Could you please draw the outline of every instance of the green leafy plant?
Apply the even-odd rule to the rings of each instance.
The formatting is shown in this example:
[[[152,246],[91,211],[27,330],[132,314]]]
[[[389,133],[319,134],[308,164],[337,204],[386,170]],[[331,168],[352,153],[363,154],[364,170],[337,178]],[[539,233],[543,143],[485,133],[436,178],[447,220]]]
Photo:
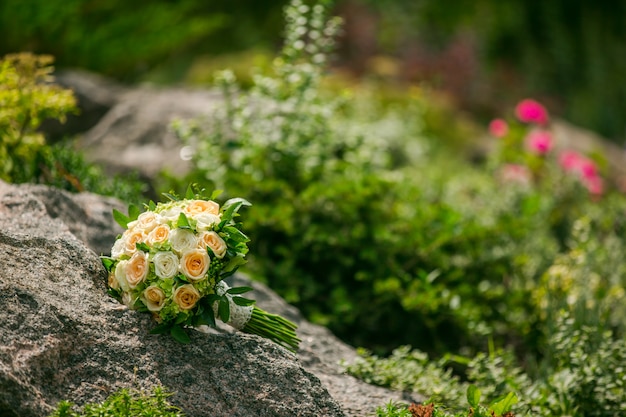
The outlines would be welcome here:
[[[475,415],[505,415],[513,409],[519,415],[554,417],[569,415],[579,415],[605,417],[620,415],[626,411],[626,388],[625,384],[626,370],[623,366],[626,356],[626,342],[611,332],[577,322],[573,314],[562,311],[556,318],[552,336],[546,341],[545,354],[534,372],[523,371],[510,351],[494,351],[488,355],[480,354],[469,360],[451,356],[447,360],[429,361],[427,356],[421,352],[404,347],[397,349],[389,358],[383,358],[361,351],[362,358],[346,367],[347,372],[367,382],[400,390],[408,390],[431,396],[430,402],[440,409],[452,412],[456,416],[466,415],[466,398]],[[450,365],[454,362],[463,363],[466,367],[463,376],[467,383],[452,374]],[[401,409],[406,406],[389,403],[386,408]],[[494,400],[483,406],[480,399],[484,396]],[[383,407],[379,407],[380,413],[385,412]]]
[[[28,53],[6,55],[0,62],[0,154],[0,179],[13,183],[24,183],[28,182],[46,184],[74,192],[90,191],[98,194],[115,196],[127,201],[138,201],[145,190],[145,186],[134,173],[112,176],[106,175],[101,167],[87,162],[82,154],[76,150],[73,141],[67,139],[52,145],[47,145],[45,135],[38,130],[42,122],[49,119],[65,121],[68,114],[77,113],[76,100],[71,90],[62,88],[54,83],[52,57],[47,55],[36,55]]]
[[[27,182],[39,176],[38,157],[45,146],[45,139],[42,133],[37,130],[42,122],[49,118],[64,121],[67,113],[76,112],[76,101],[72,91],[58,87],[52,83],[52,57],[45,55],[35,55],[28,53],[6,55],[0,61],[0,128],[0,178],[8,182]]]
[[[57,409],[48,417],[182,417],[183,415],[179,409],[168,402],[168,398],[173,394],[167,392],[163,387],[157,386],[150,392],[124,388],[117,391],[110,395],[102,403],[92,403],[86,404],[78,410],[73,403],[67,401],[63,401],[58,404]]]

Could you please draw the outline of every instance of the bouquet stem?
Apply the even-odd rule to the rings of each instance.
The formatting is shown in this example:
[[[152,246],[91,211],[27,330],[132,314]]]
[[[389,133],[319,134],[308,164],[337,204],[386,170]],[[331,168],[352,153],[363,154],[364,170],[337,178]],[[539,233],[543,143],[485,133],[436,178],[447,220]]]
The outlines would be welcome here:
[[[271,340],[293,352],[297,351],[300,340],[297,336],[295,332],[297,325],[290,321],[278,315],[267,312],[255,306],[252,311],[252,314],[249,320],[242,329],[243,332],[258,335]]]

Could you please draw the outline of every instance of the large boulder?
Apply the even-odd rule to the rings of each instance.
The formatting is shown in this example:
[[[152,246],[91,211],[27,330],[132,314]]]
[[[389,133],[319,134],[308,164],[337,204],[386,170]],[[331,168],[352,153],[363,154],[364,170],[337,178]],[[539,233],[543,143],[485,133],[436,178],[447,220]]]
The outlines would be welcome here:
[[[98,255],[107,252],[120,231],[111,218],[111,209],[121,207],[120,201],[87,194],[71,194],[48,187],[31,185],[15,186],[0,183],[0,338],[0,415],[8,417],[46,416],[60,400],[69,399],[79,405],[102,400],[117,388],[128,387],[147,389],[155,385],[162,385],[176,393],[170,400],[189,416],[371,416],[375,407],[388,401],[402,399],[402,394],[365,384],[343,373],[339,361],[355,359],[355,350],[335,338],[327,329],[306,322],[298,311],[263,285],[252,283],[260,307],[285,316],[298,323],[302,349],[294,354],[260,337],[217,329],[209,332],[191,332],[192,344],[182,345],[165,336],[147,333],[153,324],[149,316],[128,310],[106,294],[106,274]],[[245,276],[236,276],[239,282],[249,282]]]

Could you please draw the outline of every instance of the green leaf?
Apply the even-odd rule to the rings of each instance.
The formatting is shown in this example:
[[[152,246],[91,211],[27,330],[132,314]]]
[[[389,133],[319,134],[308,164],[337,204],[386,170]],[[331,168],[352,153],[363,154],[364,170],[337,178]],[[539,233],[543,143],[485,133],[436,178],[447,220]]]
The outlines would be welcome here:
[[[113,215],[114,220],[124,229],[126,229],[129,222],[131,221],[129,217],[116,209],[113,209],[112,213]]]
[[[148,205],[148,209],[151,211],[154,211],[156,209],[156,205],[154,201],[150,200]]]
[[[103,264],[103,265],[107,271],[108,272],[110,273],[112,269],[112,268],[115,264],[116,261],[113,258],[101,256],[101,260]]]
[[[242,206],[251,206],[251,203],[246,200],[242,198],[233,198],[226,201],[222,207],[223,211],[222,218],[228,220],[232,219]]]
[[[221,320],[225,323],[229,322],[230,314],[230,310],[229,301],[227,297],[223,295],[220,299],[219,303],[218,312]]]
[[[191,227],[187,217],[184,213],[180,213],[177,223],[177,227],[179,228],[186,229],[191,229]]]
[[[185,198],[191,200],[191,199],[195,199],[196,195],[194,191],[194,189],[193,184],[189,183],[187,188],[186,191]]]
[[[474,385],[473,384],[468,387],[467,392],[467,400],[470,406],[474,408],[477,408],[480,402],[481,393],[479,389]]]
[[[245,293],[253,290],[253,288],[249,287],[241,286],[243,287],[234,287],[227,290],[226,293],[229,294],[234,295],[243,294]]]
[[[131,221],[132,221],[136,220],[141,213],[141,211],[139,207],[135,205],[131,204],[130,204],[128,208],[128,216],[130,220]]]
[[[210,307],[211,309],[215,302],[218,302],[222,297],[214,293],[212,294],[210,294],[206,295],[204,299],[205,299]]]
[[[180,199],[176,196],[170,193],[163,193],[161,194],[170,200],[173,201],[179,201]]]
[[[504,396],[500,397],[492,402],[490,405],[490,409],[498,416],[502,415],[510,411],[512,406],[518,402],[517,394],[510,392]]]
[[[255,304],[255,302],[257,301],[238,296],[232,298],[234,303],[237,305],[242,306],[249,306]]]
[[[148,253],[150,252],[150,248],[146,243],[138,242],[136,244],[136,248],[141,251]]]
[[[152,329],[150,330],[150,334],[163,334],[169,332],[171,327],[172,327],[170,323],[162,323],[157,325]]]
[[[247,261],[246,259],[241,256],[237,256],[233,258],[232,258],[224,265],[222,269],[222,273],[225,273],[233,271],[240,266],[246,263]]]
[[[223,190],[216,189],[218,190],[214,190],[210,197],[210,200],[214,200],[218,197],[223,193]]]
[[[186,332],[183,328],[184,327],[177,325],[173,325],[170,331],[170,334],[174,339],[180,343],[185,344],[189,343],[191,340]]]
[[[198,324],[203,324],[208,325],[212,327],[216,327],[216,323],[213,309],[211,305],[210,305],[206,308],[204,308],[200,315],[198,322]]]
[[[231,226],[227,226],[223,228],[223,231],[228,233],[229,234],[229,238],[237,242],[247,242],[250,240],[245,234],[235,227]]]

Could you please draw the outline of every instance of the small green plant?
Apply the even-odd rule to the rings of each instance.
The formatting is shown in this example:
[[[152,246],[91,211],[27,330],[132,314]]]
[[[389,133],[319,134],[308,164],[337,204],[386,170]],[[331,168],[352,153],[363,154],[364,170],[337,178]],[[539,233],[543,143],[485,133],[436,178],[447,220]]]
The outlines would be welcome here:
[[[88,403],[78,410],[70,401],[63,401],[59,403],[57,409],[48,417],[184,417],[179,409],[168,402],[168,397],[172,395],[166,391],[163,387],[157,386],[150,392],[143,391],[132,389],[121,389],[112,394],[100,403]]]
[[[45,145],[45,138],[38,128],[43,121],[49,118],[64,121],[68,113],[76,111],[76,101],[72,91],[60,87],[52,83],[53,57],[46,55],[35,55],[30,53],[9,54],[0,60],[0,179],[9,182],[27,182],[38,176],[39,170],[37,159]]]
[[[607,417],[621,415],[626,412],[626,341],[610,332],[578,322],[573,314],[562,311],[556,318],[552,334],[545,344],[545,354],[532,374],[524,371],[516,363],[516,358],[508,351],[494,351],[488,355],[480,354],[470,360],[456,357],[449,358],[467,366],[462,380],[450,372],[451,362],[442,360],[430,362],[424,353],[404,347],[398,349],[388,358],[379,358],[361,350],[362,358],[346,367],[347,372],[367,382],[399,390],[415,391],[423,395],[431,395],[429,402],[435,404],[432,416],[451,416],[442,410],[450,411],[453,416],[478,415],[491,416],[490,412],[506,416],[513,406],[519,415],[548,417],[575,416]],[[379,407],[378,413],[383,416],[402,411],[403,405],[388,403],[386,408]],[[481,386],[485,397],[495,399],[486,405],[481,405],[482,392],[476,386]],[[475,414],[466,414],[466,399]]]
[[[376,417],[513,417],[514,415],[511,410],[518,400],[516,394],[510,392],[505,395],[494,400],[486,405],[481,403],[481,391],[474,385],[469,385],[466,392],[466,399],[469,406],[465,410],[451,411],[444,405],[436,404],[431,401],[421,404],[412,404],[408,406],[399,402],[395,403],[391,401],[383,407],[377,407],[376,412]]]

